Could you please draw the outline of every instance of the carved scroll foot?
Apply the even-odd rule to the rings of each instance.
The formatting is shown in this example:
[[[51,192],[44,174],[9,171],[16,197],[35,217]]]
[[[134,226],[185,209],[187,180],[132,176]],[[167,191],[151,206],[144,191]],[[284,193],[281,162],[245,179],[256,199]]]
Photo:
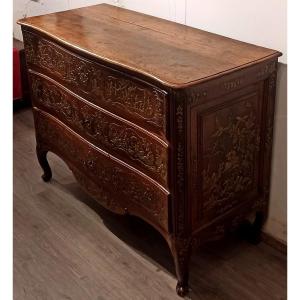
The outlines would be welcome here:
[[[47,152],[49,151],[42,150],[40,146],[37,146],[36,148],[36,152],[38,160],[40,165],[43,170],[44,174],[41,176],[44,181],[47,182],[51,180],[52,176],[52,172],[47,159]]]
[[[189,290],[188,284],[185,284],[178,281],[176,286],[176,290],[177,294],[181,297],[183,297],[187,295]]]
[[[183,297],[188,293],[189,289],[188,283],[189,275],[189,264],[191,252],[191,246],[189,241],[184,239],[185,240],[177,240],[173,248],[173,253],[176,271],[178,282],[177,281],[176,291],[179,296]]]

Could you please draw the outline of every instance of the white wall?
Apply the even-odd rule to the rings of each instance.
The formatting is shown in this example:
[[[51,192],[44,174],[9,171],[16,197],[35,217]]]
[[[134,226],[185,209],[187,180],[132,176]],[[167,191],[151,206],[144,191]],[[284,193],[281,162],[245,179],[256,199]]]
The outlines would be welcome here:
[[[22,39],[20,28],[15,22],[26,15],[31,16],[96,4],[104,2],[121,6],[130,9],[192,26],[247,42],[275,49],[284,53],[279,62],[287,63],[286,31],[287,27],[286,22],[287,0],[253,0],[249,1],[235,0],[155,0],[148,1],[136,0],[109,0],[105,1],[93,0],[42,0],[38,3],[26,0],[14,0],[14,35],[18,39]],[[286,90],[286,65],[280,64],[279,67],[277,93],[277,108],[275,118],[274,147],[272,171],[271,197],[269,218],[264,230],[276,238],[286,242],[287,238],[287,215],[286,211],[287,201],[286,172],[286,121],[287,117],[286,106],[287,99]]]
[[[13,0],[13,34],[15,38],[19,40],[23,40],[21,31],[20,26],[16,24],[17,20],[22,18],[26,16],[32,16],[39,15],[71,9],[79,7],[87,6],[101,3],[105,2],[108,3],[113,4],[114,0],[101,1],[97,0],[38,0],[38,2],[27,0]]]
[[[287,63],[286,51],[287,27],[286,23],[287,5],[287,0],[253,0],[249,1],[235,0],[155,0],[148,1],[132,0],[120,0],[119,2],[127,8],[146,13],[181,23],[185,23],[190,26],[227,36],[232,38],[266,47],[275,49],[283,52],[283,56],[280,58],[280,62]]]
[[[14,0],[13,18],[14,22],[13,29],[14,37],[19,40],[22,40],[22,36],[20,26],[16,24],[16,21],[26,16],[32,16],[39,15],[87,6],[103,3],[107,3],[123,7],[162,18],[185,24],[185,0],[153,0],[149,1],[133,0],[128,1],[124,0],[108,0],[104,1],[98,0],[38,0],[38,2],[27,0]]]
[[[153,0],[149,1],[133,0],[119,0],[118,2],[120,6],[139,12],[149,14],[158,17],[173,21],[184,24],[185,22],[185,11],[186,4],[185,0]]]
[[[283,52],[283,57],[279,60],[286,64],[286,59],[287,19],[287,0],[253,0],[249,1],[233,0],[187,0],[187,6],[186,15],[187,25],[199,28],[236,39],[266,47],[275,49]]]
[[[94,0],[37,0],[40,2],[35,2],[27,0],[14,0],[14,36],[19,39],[22,39],[19,26],[15,24],[16,20],[23,17],[25,14],[29,16],[42,14],[96,4],[105,2],[170,20],[182,23],[216,33],[244,41],[275,49],[283,52],[280,62],[287,63],[286,50],[286,31],[287,27],[286,22],[287,0],[253,0],[249,1],[233,0],[153,0],[149,1],[135,0],[108,0],[104,1]]]

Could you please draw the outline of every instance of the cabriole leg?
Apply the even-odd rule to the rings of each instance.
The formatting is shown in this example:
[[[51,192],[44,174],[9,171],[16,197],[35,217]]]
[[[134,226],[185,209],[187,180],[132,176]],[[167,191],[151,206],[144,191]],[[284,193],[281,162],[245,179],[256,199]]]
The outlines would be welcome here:
[[[48,151],[43,150],[38,144],[36,147],[36,152],[38,160],[40,165],[43,170],[44,174],[41,176],[44,181],[47,182],[51,180],[52,176],[52,172],[47,159],[47,153]]]
[[[189,264],[191,253],[191,246],[189,242],[185,241],[177,241],[174,245],[173,250],[173,254],[175,265],[177,278],[178,282],[177,281],[176,291],[178,295],[182,297],[186,295],[188,293],[189,289],[188,283],[189,277]]]

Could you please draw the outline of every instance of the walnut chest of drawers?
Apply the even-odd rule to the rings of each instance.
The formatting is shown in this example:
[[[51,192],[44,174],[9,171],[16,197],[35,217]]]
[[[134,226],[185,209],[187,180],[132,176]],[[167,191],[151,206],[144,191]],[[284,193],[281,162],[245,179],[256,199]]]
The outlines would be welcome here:
[[[156,228],[165,238],[174,257],[178,281],[177,293],[182,296],[188,292],[188,266],[191,252],[203,243],[223,237],[227,232],[237,228],[251,212],[256,214],[255,220],[248,230],[254,240],[258,239],[260,230],[267,216],[268,206],[277,59],[281,54],[276,51],[248,44],[160,19],[107,5],[99,5],[90,7],[19,20],[22,27],[31,91],[37,143],[37,157],[44,172],[43,179],[48,182],[52,175],[46,157],[47,151],[52,151],[66,162],[83,189],[105,207],[113,212],[138,216]]]

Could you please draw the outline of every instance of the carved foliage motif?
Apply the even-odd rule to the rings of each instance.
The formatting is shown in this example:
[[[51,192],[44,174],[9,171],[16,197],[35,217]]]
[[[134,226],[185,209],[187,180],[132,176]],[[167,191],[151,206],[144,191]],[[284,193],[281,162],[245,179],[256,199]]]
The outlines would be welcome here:
[[[236,203],[236,197],[242,193],[251,189],[254,184],[254,175],[256,163],[257,152],[259,149],[259,139],[258,126],[256,117],[257,113],[253,102],[246,101],[243,102],[246,107],[245,111],[241,114],[234,111],[222,113],[222,110],[215,115],[215,128],[209,139],[209,146],[204,157],[205,165],[203,172],[203,189],[204,205],[205,209],[212,209],[217,213],[221,213],[233,207]],[[222,124],[218,117],[222,118]]]
[[[62,128],[57,128],[58,125],[54,125],[54,121],[46,120],[36,113],[35,119],[37,131],[37,139],[38,143],[42,143],[43,147],[49,148],[48,150],[56,152],[68,162],[75,166],[77,170],[82,170],[84,174],[88,174],[94,183],[91,185],[86,182],[85,176],[80,176],[80,173],[75,172],[76,177],[84,184],[87,189],[90,185],[90,192],[93,192],[92,186],[94,186],[94,193],[99,193],[99,189],[103,191],[102,198],[108,208],[114,209],[115,203],[120,198],[118,205],[122,205],[122,202],[127,199],[145,208],[163,227],[167,226],[166,195],[164,192],[144,180],[139,179],[137,175],[112,161],[89,146],[74,140],[74,136],[70,133],[68,133]]]
[[[184,157],[184,147],[182,141],[179,140],[177,144],[177,180],[178,188],[180,192],[183,192],[184,184]],[[180,138],[183,134],[183,116],[184,118],[183,104],[177,106],[176,114],[177,130],[178,135]]]
[[[78,89],[83,93],[92,95],[97,99],[101,99],[102,102],[115,106],[137,115],[150,124],[154,125],[165,133],[166,94],[152,87],[143,85],[114,74],[104,67],[86,60],[80,58],[72,54],[50,42],[31,33],[24,31],[26,58],[27,62],[47,70],[58,77],[65,83],[70,84]]]
[[[198,91],[198,89],[194,89],[196,90],[192,90],[187,100],[190,105],[196,104],[201,101],[205,99],[206,99],[208,94],[206,90],[202,90]]]
[[[176,150],[176,176],[177,194],[176,198],[177,204],[177,218],[176,227],[177,231],[176,233],[178,237],[184,234],[185,222],[184,215],[185,215],[184,182],[184,176],[185,154],[185,141],[184,122],[185,118],[184,109],[184,99],[177,99],[176,106],[176,136],[177,140],[176,145],[177,143]]]
[[[49,108],[59,115],[66,119],[73,127],[81,129],[86,134],[98,142],[98,143],[116,151],[121,151],[128,156],[134,161],[137,161],[149,170],[159,175],[166,184],[167,166],[167,150],[157,143],[150,142],[149,138],[145,138],[134,129],[114,120],[110,117],[77,99],[70,101],[70,95],[65,92],[54,84],[48,82],[32,74],[31,73],[32,91],[35,101],[45,107]]]
[[[75,167],[74,166],[70,166],[70,168],[79,184],[86,190],[86,192],[96,199],[101,203],[107,208],[115,212],[124,213],[125,213],[124,209],[120,203],[116,202],[114,198],[113,197],[109,197],[109,195],[104,189],[102,186],[97,185],[86,176],[82,173]]]

